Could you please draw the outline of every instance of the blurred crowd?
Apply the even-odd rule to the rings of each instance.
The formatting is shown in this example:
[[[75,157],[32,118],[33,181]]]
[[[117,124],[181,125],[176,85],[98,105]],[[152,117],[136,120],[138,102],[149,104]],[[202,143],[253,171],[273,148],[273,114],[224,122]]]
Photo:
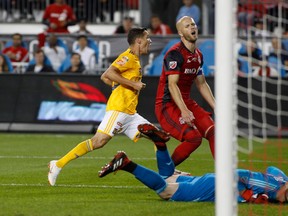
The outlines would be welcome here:
[[[28,42],[23,40],[23,36],[19,33],[13,33],[11,41],[5,41],[0,54],[0,72],[35,73],[45,72],[64,73],[93,73],[100,67],[99,62],[99,46],[93,39],[93,34],[87,26],[88,24],[107,23],[116,23],[113,34],[127,34],[131,28],[139,24],[129,13],[132,9],[140,13],[139,0],[21,0],[0,0],[0,22],[42,22],[46,27],[37,37],[37,48],[33,50],[33,56],[28,47]],[[249,65],[248,58],[253,58],[252,67],[259,68],[257,73],[272,75],[280,72],[281,76],[286,76],[288,65],[288,46],[286,40],[288,33],[288,4],[281,0],[238,0],[237,11],[238,36],[243,39],[238,51],[239,56],[238,60],[239,74],[245,76],[249,71]],[[146,26],[151,35],[157,35],[164,36],[176,34],[175,24],[178,19],[186,15],[193,17],[198,27],[201,36],[203,27],[202,0],[184,0],[180,1],[150,0],[149,24]],[[78,35],[70,50],[59,35],[71,33]],[[210,0],[209,17],[214,16],[215,0]],[[150,62],[147,73],[151,75],[160,75],[150,71],[149,68],[155,68],[153,64],[162,65],[157,62]],[[214,35],[214,19],[209,24],[209,33]],[[207,75],[214,75],[211,71],[214,61],[209,62]],[[77,30],[69,32],[69,26],[77,26]],[[214,44],[213,49],[208,50],[208,55],[214,56]],[[268,38],[265,42],[259,41],[260,37]],[[163,10],[171,14],[171,16],[164,15]],[[204,44],[201,51],[206,52]],[[251,37],[255,39],[247,41]],[[117,16],[121,18],[116,21]],[[279,17],[281,21],[279,26]],[[157,56],[153,59],[156,61]]]
[[[113,22],[115,13],[116,11],[123,12],[133,9],[138,10],[139,8],[139,0],[66,0],[65,3],[70,6],[77,18],[81,18],[86,17],[88,21],[92,23],[101,22]],[[2,10],[2,17],[0,17],[0,21],[11,22],[24,22],[28,21],[33,22],[42,22],[43,17],[43,13],[47,10],[47,7],[59,1],[57,0],[0,0],[0,10]]]

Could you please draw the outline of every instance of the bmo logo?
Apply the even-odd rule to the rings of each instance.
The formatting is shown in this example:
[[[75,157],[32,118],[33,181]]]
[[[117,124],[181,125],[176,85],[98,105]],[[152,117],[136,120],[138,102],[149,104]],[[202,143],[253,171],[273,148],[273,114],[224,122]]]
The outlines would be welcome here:
[[[190,69],[186,68],[184,72],[184,74],[196,74],[198,70],[194,68]]]

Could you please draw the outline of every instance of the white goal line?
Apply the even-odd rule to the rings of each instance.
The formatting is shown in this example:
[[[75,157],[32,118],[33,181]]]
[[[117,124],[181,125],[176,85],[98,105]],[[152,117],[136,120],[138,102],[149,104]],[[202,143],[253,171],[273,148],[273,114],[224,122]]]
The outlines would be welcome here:
[[[1,158],[6,159],[50,159],[61,158],[61,156],[38,156],[20,155],[10,156],[4,155],[0,155],[0,160]],[[101,160],[105,159],[110,160],[114,157],[110,156],[112,157],[95,157],[89,156],[91,157],[83,156],[85,157],[81,157],[81,159],[91,159],[89,160],[96,159]],[[156,160],[156,158],[148,158],[142,157],[144,158],[133,158],[133,160]]]
[[[59,184],[57,185],[52,187],[62,187],[75,188],[110,188],[127,189],[144,188],[148,188],[145,186],[129,186],[117,185],[113,186],[109,185],[83,185],[85,184],[77,185],[63,184]],[[42,183],[36,184],[27,184],[13,183],[7,184],[3,183],[2,185],[0,182],[0,186],[5,187],[9,186],[10,187],[51,187],[48,183],[46,184],[40,184]]]
[[[12,156],[0,155],[0,159],[51,159],[60,158],[60,156],[24,156],[18,155]],[[240,159],[237,161],[242,162],[250,162],[261,163],[265,162],[272,163],[288,163],[288,160],[277,161],[259,160],[246,160],[244,159],[240,160]],[[103,159],[107,160],[111,160],[113,158],[111,157],[93,157],[89,156],[91,157],[81,157],[81,159],[97,160],[103,160]],[[201,158],[195,159],[193,158],[189,158],[185,160],[196,161],[215,161],[211,158],[209,159]],[[151,158],[140,157],[136,158],[133,158],[133,160],[151,160],[155,161],[157,159],[155,158]]]

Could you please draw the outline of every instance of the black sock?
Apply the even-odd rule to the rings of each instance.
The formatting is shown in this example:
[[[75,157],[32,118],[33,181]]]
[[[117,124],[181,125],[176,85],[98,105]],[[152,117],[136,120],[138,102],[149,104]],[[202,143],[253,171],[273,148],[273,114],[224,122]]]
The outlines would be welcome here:
[[[165,151],[167,148],[166,144],[162,142],[155,142],[155,147],[156,145],[157,150],[161,151]]]
[[[137,165],[137,164],[132,161],[130,161],[127,165],[122,168],[122,170],[124,170],[131,173],[136,169]]]

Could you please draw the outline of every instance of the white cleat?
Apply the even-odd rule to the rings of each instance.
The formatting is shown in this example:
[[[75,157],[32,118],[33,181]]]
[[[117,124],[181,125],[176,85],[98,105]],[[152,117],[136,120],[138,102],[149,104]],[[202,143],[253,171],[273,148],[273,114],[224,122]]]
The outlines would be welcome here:
[[[49,170],[48,175],[48,181],[51,186],[54,186],[56,182],[58,176],[62,168],[57,167],[56,163],[57,161],[58,160],[53,160],[49,162],[48,166]]]

